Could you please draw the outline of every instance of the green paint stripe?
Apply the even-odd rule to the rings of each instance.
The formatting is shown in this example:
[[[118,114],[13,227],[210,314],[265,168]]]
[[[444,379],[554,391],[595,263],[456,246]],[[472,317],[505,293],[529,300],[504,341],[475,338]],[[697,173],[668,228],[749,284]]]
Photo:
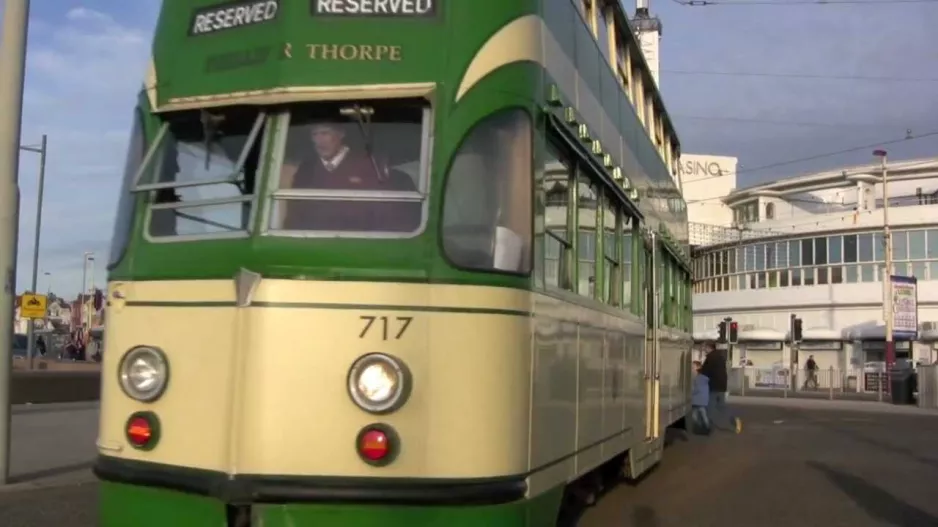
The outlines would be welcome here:
[[[531,311],[490,308],[477,308],[450,306],[402,305],[358,304],[324,303],[256,302],[252,302],[250,307],[259,308],[312,309],[329,310],[355,310],[448,313],[529,317],[533,315]],[[236,302],[218,302],[196,301],[190,302],[128,301],[126,306],[139,307],[175,307],[184,308],[223,307],[236,307]]]

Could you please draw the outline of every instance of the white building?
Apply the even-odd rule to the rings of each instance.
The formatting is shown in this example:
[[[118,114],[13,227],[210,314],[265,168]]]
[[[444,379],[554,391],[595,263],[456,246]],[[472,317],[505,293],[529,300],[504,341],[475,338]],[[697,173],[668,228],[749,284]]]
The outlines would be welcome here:
[[[696,339],[716,338],[718,323],[728,316],[740,324],[740,352],[733,360],[745,359],[760,368],[787,367],[793,358],[786,343],[792,313],[803,319],[804,339],[799,357],[800,367],[811,353],[821,368],[842,371],[863,371],[867,365],[884,361],[884,293],[883,192],[880,166],[871,164],[780,180],[727,193],[721,199],[715,183],[693,184],[686,177],[683,188],[689,205],[695,271],[694,322]],[[897,339],[897,359],[935,361],[938,338],[938,157],[888,163],[888,219],[893,234],[894,274],[917,277],[918,333],[914,338]]]

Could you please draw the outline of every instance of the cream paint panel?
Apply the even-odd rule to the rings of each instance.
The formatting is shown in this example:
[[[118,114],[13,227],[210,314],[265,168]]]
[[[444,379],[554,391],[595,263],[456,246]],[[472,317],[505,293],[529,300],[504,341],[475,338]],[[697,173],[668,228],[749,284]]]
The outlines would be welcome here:
[[[124,295],[127,302],[236,302],[236,296],[235,285],[233,280],[142,281],[138,282],[113,282],[109,284],[109,290],[113,291],[115,287],[119,288]]]
[[[173,377],[165,397],[150,407],[162,417],[166,434],[159,448],[149,454],[126,449],[122,427],[129,413],[146,406],[134,403],[121,394],[115,375],[105,375],[101,433],[102,452],[114,456],[116,446],[127,457],[244,473],[345,474],[399,476],[475,477],[519,473],[557,461],[624,428],[643,430],[642,397],[643,325],[582,308],[554,298],[511,289],[469,286],[264,280],[253,300],[273,306],[247,309],[127,306],[113,314],[106,337],[108,349],[126,349],[140,342],[162,346],[170,356]],[[346,374],[354,358],[374,350],[400,356],[412,370],[416,385],[408,404],[390,416],[374,417],[356,408],[347,395]],[[234,301],[234,280],[123,283],[111,285],[136,302]],[[378,470],[361,463],[354,451],[354,436],[361,427],[376,420],[390,423],[400,432],[404,446],[399,460],[390,466]],[[530,479],[543,488],[568,480],[643,439],[638,433],[617,436]],[[278,304],[344,304],[353,305],[426,306],[535,311],[536,317],[396,310],[274,307]],[[382,341],[377,330],[361,340],[362,316],[415,317],[403,339]],[[105,354],[105,371],[115,372],[120,353]],[[235,374],[238,341],[241,345],[244,375]],[[229,419],[226,404],[238,407]],[[611,380],[616,370],[622,375],[615,383]],[[530,342],[536,327],[537,344]]]
[[[400,84],[385,84],[338,86],[295,86],[200,96],[172,98],[165,104],[155,109],[157,112],[239,105],[272,105],[306,101],[321,101],[352,100],[373,98],[379,95],[383,98],[408,98],[415,97],[430,98],[436,87],[435,83],[404,83]]]
[[[304,303],[370,305],[454,307],[474,309],[493,309],[531,311],[531,295],[526,291],[508,288],[475,286],[387,283],[379,284],[372,282],[308,281],[281,280],[263,280],[253,298],[255,302],[284,303]]]
[[[267,352],[247,355],[251,382],[243,384],[243,424],[239,454],[239,473],[301,474],[400,477],[482,477],[523,473],[527,470],[530,346],[528,318],[496,315],[387,311],[376,309],[348,310],[252,309],[248,345]],[[397,356],[409,366],[414,379],[413,391],[406,405],[390,415],[376,417],[359,410],[348,397],[346,383],[348,369],[357,357],[375,350]],[[374,468],[361,461],[355,451],[355,438],[361,427],[374,422],[387,422],[399,432],[402,446],[400,457],[388,467]],[[413,316],[413,321],[402,339],[382,341],[378,326],[362,340],[359,336],[364,324],[360,316],[388,316],[395,326],[397,316]],[[413,287],[406,298],[387,298],[387,286],[372,285],[371,293],[359,297],[348,290],[340,298],[370,303],[425,304],[429,293]],[[325,302],[341,299],[324,294],[318,296]]]
[[[543,21],[536,15],[527,15],[512,21],[489,38],[476,54],[464,73],[455,97],[455,102],[459,101],[472,87],[490,73],[505,65],[518,62],[529,61],[543,64],[541,44],[541,34],[544,29]]]
[[[226,471],[231,424],[229,395],[234,381],[232,367],[235,345],[232,330],[235,318],[235,308],[126,307],[118,312],[109,312],[102,372],[101,418],[99,428],[99,451],[106,455],[214,470]],[[170,366],[169,384],[162,398],[151,404],[138,403],[124,395],[118,383],[118,365],[124,351],[137,345],[155,345],[166,353]],[[154,411],[161,420],[162,438],[157,448],[150,452],[144,452],[128,447],[124,433],[125,422],[134,411]],[[174,299],[191,293],[192,289],[214,290],[214,284],[193,282],[184,287],[168,287],[164,297]]]
[[[607,116],[600,103],[585,86],[585,82],[573,62],[538,15],[527,15],[510,23],[497,32],[479,50],[467,69],[460,83],[455,100],[457,102],[473,87],[488,74],[505,65],[521,61],[531,61],[542,65],[550,74],[562,92],[572,95],[580,113],[595,123],[599,123],[599,130],[603,130],[613,118],[618,120],[618,115]],[[604,148],[615,157],[616,161],[621,165],[627,176],[643,172],[628,145],[628,141],[616,130],[614,134],[602,133]],[[644,99],[629,92],[629,99],[640,101],[635,104],[638,116],[644,124]],[[641,89],[640,76],[635,89],[638,94]],[[568,25],[572,33],[574,25]]]
[[[644,439],[644,397],[642,373],[644,337],[643,323],[625,320],[582,308],[551,297],[537,295],[536,300],[536,332],[532,408],[531,469],[550,465],[578,450],[584,451],[541,472],[533,474],[529,480],[532,495],[564,481],[570,481]],[[614,372],[619,374],[616,383],[612,382]],[[609,346],[608,355],[604,355],[604,346]],[[614,433],[628,429],[632,430],[618,435]]]
[[[157,91],[158,81],[154,62],[151,56],[145,77],[144,84],[144,89],[147,95],[150,108],[152,109],[157,107]]]

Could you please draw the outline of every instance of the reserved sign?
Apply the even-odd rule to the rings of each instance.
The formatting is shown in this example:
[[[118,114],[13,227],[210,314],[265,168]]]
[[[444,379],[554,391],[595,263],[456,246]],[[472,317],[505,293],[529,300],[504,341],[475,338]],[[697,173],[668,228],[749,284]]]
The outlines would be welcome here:
[[[427,18],[435,17],[437,13],[437,0],[311,0],[311,14],[315,16],[365,17]]]

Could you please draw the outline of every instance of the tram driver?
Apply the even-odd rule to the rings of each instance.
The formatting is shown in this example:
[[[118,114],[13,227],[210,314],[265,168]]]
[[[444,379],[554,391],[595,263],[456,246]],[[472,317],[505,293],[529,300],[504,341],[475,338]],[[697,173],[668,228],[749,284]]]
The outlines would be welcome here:
[[[288,187],[295,189],[310,189],[332,191],[417,191],[417,186],[408,174],[390,168],[385,160],[361,148],[353,148],[346,140],[346,131],[342,124],[331,121],[315,121],[308,125],[310,142],[295,165],[284,164],[285,179],[292,179]],[[341,231],[379,231],[408,232],[416,229],[420,222],[420,208],[411,203],[382,200],[362,200],[334,198],[298,200],[289,202],[282,228],[294,230]]]

